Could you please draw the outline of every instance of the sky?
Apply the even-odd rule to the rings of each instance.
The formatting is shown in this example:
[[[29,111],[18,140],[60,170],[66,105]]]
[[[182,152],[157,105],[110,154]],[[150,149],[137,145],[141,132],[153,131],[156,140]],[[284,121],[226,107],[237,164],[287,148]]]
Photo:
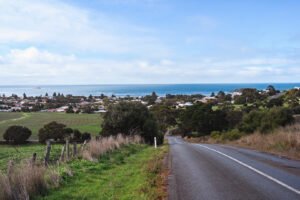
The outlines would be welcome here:
[[[91,0],[0,0],[0,85],[98,84],[157,84],[180,83],[245,83],[300,82],[300,0],[209,0]]]

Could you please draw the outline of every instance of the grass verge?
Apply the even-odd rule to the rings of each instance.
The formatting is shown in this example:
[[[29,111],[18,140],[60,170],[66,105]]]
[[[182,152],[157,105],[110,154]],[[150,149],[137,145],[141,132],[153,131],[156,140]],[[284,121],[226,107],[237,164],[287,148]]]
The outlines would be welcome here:
[[[47,196],[37,198],[46,200],[57,199],[98,199],[105,200],[134,199],[145,200],[166,199],[166,191],[164,187],[165,182],[162,174],[163,170],[163,159],[168,149],[167,145],[155,149],[152,147],[142,144],[135,144],[133,145],[127,145],[110,153],[107,153],[100,158],[97,162],[93,162],[81,159],[72,161],[68,165],[74,175],[71,177],[67,175],[62,177],[63,179],[62,185],[58,189],[50,190]]]

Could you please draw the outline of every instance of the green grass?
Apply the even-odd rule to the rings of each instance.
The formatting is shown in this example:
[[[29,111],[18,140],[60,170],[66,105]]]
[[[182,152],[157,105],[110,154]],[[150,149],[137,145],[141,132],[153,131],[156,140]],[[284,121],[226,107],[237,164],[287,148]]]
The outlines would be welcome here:
[[[100,131],[101,127],[102,119],[101,115],[97,114],[76,114],[54,113],[0,113],[0,139],[2,139],[2,136],[7,128],[12,125],[20,125],[25,126],[32,130],[33,134],[32,133],[31,139],[37,139],[38,130],[46,124],[53,121],[56,121],[64,124],[71,128],[76,128],[83,132],[89,132],[93,134],[93,135],[97,135]]]
[[[69,167],[75,175],[72,177],[64,176],[62,185],[58,189],[54,189],[48,193],[47,197],[40,197],[37,199],[51,200],[62,199],[85,200],[89,200],[93,199],[98,200],[112,200],[116,199],[121,200],[130,200],[134,199],[143,200],[151,200],[156,199],[157,191],[156,185],[152,183],[155,177],[153,170],[149,170],[149,161],[160,154],[160,155],[164,152],[162,148],[166,148],[166,146],[155,149],[152,147],[145,145],[129,145],[104,156],[98,162],[94,162],[83,160],[76,160],[69,163]]]
[[[26,145],[15,146],[7,145],[0,145],[0,171],[5,171],[7,167],[7,164],[9,160],[13,160],[15,162],[13,163],[18,163],[22,160],[26,159],[30,159],[32,157],[33,153],[37,153],[37,159],[39,160],[43,160],[44,155],[45,151],[45,145],[39,144],[30,144]],[[52,145],[51,156],[51,160],[55,160],[55,159],[59,158],[60,153],[62,146],[59,144],[55,144],[57,145]]]
[[[0,123],[2,123],[7,120],[16,119],[22,117],[22,113],[10,113],[0,112]]]

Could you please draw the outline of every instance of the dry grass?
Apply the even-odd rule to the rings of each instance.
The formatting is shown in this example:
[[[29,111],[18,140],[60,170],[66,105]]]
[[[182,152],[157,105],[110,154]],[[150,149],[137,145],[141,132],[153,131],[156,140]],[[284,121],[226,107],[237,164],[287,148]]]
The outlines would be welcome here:
[[[142,142],[142,138],[141,137],[136,135],[134,136],[126,136],[126,137],[120,134],[115,137],[113,136],[100,138],[99,140],[92,140],[88,143],[86,148],[82,151],[82,157],[87,160],[91,161],[95,161],[99,159],[100,156],[106,153],[120,148],[121,146],[131,144],[137,144]]]
[[[292,158],[300,159],[300,124],[297,124],[281,128],[280,128],[269,134],[262,134],[257,132],[253,134],[245,136],[238,140],[228,144],[240,145],[238,146],[248,147],[262,151],[268,152]]]
[[[35,195],[44,194],[48,188],[54,185],[58,185],[59,181],[59,174],[52,169],[48,169],[43,166],[33,165],[29,163],[24,163],[20,165],[16,166],[10,165],[7,174],[0,174],[0,199],[7,200],[18,200],[22,199],[26,200],[30,198]]]

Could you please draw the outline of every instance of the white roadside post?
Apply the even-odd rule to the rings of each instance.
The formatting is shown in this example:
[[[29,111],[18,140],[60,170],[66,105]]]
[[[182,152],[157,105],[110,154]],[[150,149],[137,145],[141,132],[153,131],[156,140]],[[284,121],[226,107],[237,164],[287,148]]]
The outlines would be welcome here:
[[[155,136],[154,138],[154,144],[155,150],[157,147],[157,140]]]

